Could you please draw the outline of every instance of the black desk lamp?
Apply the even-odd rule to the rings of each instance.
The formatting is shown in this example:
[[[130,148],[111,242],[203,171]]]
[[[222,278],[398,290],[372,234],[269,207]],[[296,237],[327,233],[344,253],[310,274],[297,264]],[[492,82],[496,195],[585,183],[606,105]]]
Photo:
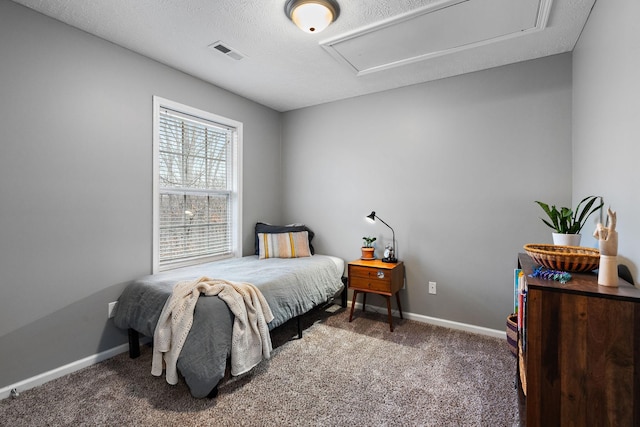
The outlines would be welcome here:
[[[393,234],[393,245],[388,252],[385,250],[385,256],[382,260],[382,262],[393,263],[399,262],[395,256],[395,233],[392,227],[390,226],[383,220],[378,216],[376,216],[375,211],[373,211],[365,217],[371,222],[375,222],[376,218],[380,220],[383,224],[390,228]]]

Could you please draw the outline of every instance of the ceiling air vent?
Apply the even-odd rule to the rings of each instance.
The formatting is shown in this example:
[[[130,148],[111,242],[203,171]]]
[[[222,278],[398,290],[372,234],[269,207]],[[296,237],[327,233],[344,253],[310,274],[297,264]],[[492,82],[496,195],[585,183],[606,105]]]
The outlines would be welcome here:
[[[227,45],[221,41],[217,41],[207,47],[214,49],[227,56],[236,60],[241,60],[247,56],[234,49]]]

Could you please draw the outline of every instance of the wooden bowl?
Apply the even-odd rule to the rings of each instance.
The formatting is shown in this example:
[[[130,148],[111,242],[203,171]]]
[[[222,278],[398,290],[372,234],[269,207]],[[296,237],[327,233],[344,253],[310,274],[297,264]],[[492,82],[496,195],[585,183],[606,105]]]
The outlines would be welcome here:
[[[587,247],[554,245],[542,244],[525,244],[524,248],[527,254],[538,264],[550,269],[571,272],[588,272],[598,268],[600,256],[599,250]]]

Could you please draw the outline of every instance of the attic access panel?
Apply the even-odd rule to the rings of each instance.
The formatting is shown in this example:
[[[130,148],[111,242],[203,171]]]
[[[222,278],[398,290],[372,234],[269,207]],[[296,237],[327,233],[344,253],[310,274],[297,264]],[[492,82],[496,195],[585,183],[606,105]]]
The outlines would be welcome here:
[[[493,43],[544,29],[547,22],[552,0],[446,0],[428,6],[320,43],[332,56],[349,67],[358,75],[366,74],[476,47]]]

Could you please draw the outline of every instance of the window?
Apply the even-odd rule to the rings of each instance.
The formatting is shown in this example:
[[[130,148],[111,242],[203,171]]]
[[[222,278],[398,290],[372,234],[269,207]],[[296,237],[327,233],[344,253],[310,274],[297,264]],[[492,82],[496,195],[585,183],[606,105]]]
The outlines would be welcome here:
[[[241,254],[241,210],[240,183],[242,123],[221,117],[158,97],[154,97],[154,243],[153,272],[200,263]]]

